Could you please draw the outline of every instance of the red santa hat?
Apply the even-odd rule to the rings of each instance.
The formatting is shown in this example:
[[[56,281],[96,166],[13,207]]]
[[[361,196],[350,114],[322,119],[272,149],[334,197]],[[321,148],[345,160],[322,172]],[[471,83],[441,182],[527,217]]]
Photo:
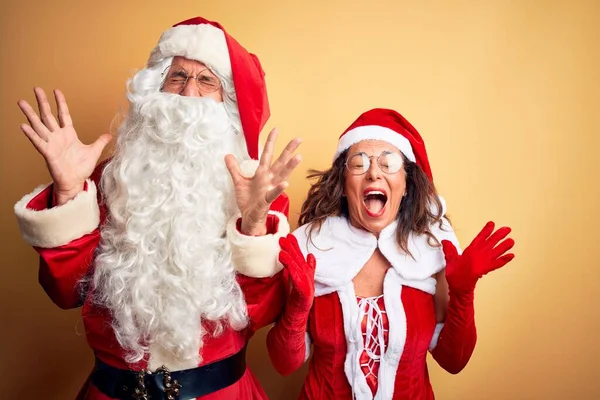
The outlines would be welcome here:
[[[359,116],[340,136],[334,159],[353,145],[364,140],[380,140],[388,143],[394,146],[402,152],[408,160],[416,163],[424,171],[431,181],[433,180],[424,142],[419,133],[403,116],[394,110],[377,108],[368,111]]]
[[[259,149],[259,134],[270,116],[270,111],[265,82],[265,74],[257,56],[249,52],[227,33],[219,23],[210,21],[200,17],[195,17],[178,23],[163,33],[152,52],[148,61],[148,67],[152,67],[165,58],[179,56],[201,62],[221,77],[233,82],[241,124],[249,155],[253,159],[258,159]]]

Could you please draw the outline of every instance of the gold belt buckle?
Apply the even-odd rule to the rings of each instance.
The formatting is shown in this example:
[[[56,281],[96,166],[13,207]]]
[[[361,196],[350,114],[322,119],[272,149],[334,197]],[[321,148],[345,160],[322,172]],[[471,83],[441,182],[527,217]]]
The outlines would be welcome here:
[[[138,379],[137,387],[134,389],[134,393],[132,394],[132,398],[135,400],[149,400],[147,389],[146,390],[144,379],[145,375],[145,371],[142,370],[138,372],[137,380]]]
[[[164,388],[163,390],[166,395],[168,400],[177,400],[182,386],[179,382],[171,377],[170,370],[164,365],[156,370],[156,373],[163,373],[163,382]]]

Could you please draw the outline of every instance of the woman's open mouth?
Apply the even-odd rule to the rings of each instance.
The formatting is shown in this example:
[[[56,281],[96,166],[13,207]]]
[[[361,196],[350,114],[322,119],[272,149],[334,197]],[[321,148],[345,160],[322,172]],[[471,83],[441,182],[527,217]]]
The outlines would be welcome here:
[[[367,188],[363,193],[363,203],[365,207],[367,214],[372,217],[379,217],[384,213],[387,202],[388,197],[386,192],[382,189],[371,188]]]

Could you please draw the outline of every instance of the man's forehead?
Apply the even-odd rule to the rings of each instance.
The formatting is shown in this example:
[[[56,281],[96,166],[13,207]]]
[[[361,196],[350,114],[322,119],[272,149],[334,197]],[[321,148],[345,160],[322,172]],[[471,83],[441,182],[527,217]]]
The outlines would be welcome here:
[[[187,58],[182,56],[175,56],[172,61],[170,65],[176,65],[185,67],[196,68],[208,68],[208,66],[204,63],[200,61],[192,59]]]

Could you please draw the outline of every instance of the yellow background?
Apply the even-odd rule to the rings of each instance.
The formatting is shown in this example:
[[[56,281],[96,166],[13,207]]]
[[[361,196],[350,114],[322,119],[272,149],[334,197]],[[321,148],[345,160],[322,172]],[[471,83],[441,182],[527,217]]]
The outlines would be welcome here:
[[[304,176],[308,167],[328,167],[339,135],[361,112],[376,106],[398,109],[418,128],[426,140],[436,182],[447,203],[459,237],[465,246],[488,219],[513,227],[517,257],[508,267],[482,279],[477,289],[476,306],[479,340],[473,359],[462,373],[452,377],[430,362],[432,382],[438,399],[600,399],[599,342],[600,315],[597,289],[600,276],[596,231],[600,227],[597,154],[599,147],[600,3],[595,1],[302,1],[66,1],[4,1],[0,9],[1,72],[0,77],[2,278],[0,282],[0,398],[72,399],[92,366],[92,355],[85,342],[78,310],[62,311],[52,304],[37,283],[37,255],[20,238],[11,206],[23,195],[50,178],[41,159],[17,126],[25,120],[15,103],[22,98],[33,101],[33,85],[64,90],[80,137],[87,143],[109,129],[115,113],[124,105],[124,80],[142,66],[162,31],[176,22],[198,15],[221,22],[245,47],[259,55],[267,74],[272,113],[267,129],[280,127],[279,150],[293,136],[301,136],[304,161],[291,178],[292,222],[296,226],[297,213],[309,186]],[[273,399],[294,399],[306,369],[283,379],[269,365],[262,332],[254,338],[250,351],[250,364]]]

